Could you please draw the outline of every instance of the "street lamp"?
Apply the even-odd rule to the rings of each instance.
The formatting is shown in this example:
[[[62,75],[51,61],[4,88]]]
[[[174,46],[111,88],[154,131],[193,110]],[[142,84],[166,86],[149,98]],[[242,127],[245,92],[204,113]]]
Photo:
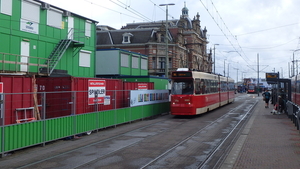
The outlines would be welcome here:
[[[293,51],[293,56],[292,65],[292,69],[293,73],[292,71],[292,76],[296,75],[295,74],[295,69],[294,62],[295,62],[294,58],[294,54],[295,52],[300,50],[300,49],[297,49]]]
[[[172,5],[176,5],[173,3],[169,3],[167,4],[161,4],[158,6],[166,6],[166,30],[165,34],[166,44],[166,58],[165,71],[165,75],[167,79],[168,77],[169,62],[168,53],[168,41],[169,39],[167,35],[168,35],[167,31],[168,33],[168,6]]]
[[[225,74],[225,63],[226,59],[224,59],[224,77],[226,77]]]
[[[214,44],[214,75],[215,73],[215,46],[220,44]]]

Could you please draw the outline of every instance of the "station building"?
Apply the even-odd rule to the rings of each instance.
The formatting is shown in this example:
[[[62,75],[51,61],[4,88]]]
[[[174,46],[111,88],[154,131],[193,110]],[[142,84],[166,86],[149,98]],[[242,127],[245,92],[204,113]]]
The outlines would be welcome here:
[[[207,31],[206,27],[201,27],[200,20],[200,15],[198,14],[191,20],[189,16],[188,9],[185,5],[182,9],[180,19],[172,19],[168,21],[168,29],[166,32],[166,21],[165,21],[134,23],[129,23],[120,29],[115,29],[109,26],[101,25],[97,25],[97,50],[106,49],[117,48],[143,54],[148,56],[148,69],[149,75],[154,76],[163,77],[165,76],[166,54],[166,41],[168,38],[168,58],[169,66],[168,71],[169,73],[183,67],[191,69],[194,69],[206,72],[212,72],[212,55],[211,50],[207,53],[207,44],[209,43],[207,37]],[[167,37],[165,36],[167,31]]]

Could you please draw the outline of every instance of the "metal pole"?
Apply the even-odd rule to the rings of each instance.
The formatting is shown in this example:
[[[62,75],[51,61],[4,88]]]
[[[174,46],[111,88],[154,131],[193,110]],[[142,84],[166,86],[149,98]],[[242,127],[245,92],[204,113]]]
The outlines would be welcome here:
[[[168,6],[171,5],[175,5],[174,3],[170,3],[168,4],[161,4],[158,6],[166,6],[166,27],[165,25],[166,29],[165,33],[166,47],[166,54],[165,69],[165,77],[168,78],[169,61],[168,52],[169,54],[168,49],[168,41],[169,39],[167,35],[168,35]]]
[[[214,69],[213,73],[215,74],[215,44],[214,46],[214,62],[213,60],[214,65]]]
[[[215,63],[216,65],[215,60],[215,45],[220,45],[218,44],[214,44],[214,72],[213,72],[215,75]]]
[[[224,59],[224,78],[225,76],[225,63],[226,59]]]
[[[293,53],[293,59],[292,64],[293,62],[292,67],[292,72],[293,70],[292,75],[293,77],[294,75],[294,54],[295,50]]]
[[[259,54],[257,54],[257,77],[258,75],[257,84],[257,93],[259,97]]]
[[[226,77],[229,77],[229,64],[231,63],[228,63],[228,76]]]
[[[168,5],[166,5],[166,30],[165,34],[166,46],[166,64],[165,73],[165,77],[168,78],[169,61],[168,52],[168,41],[169,39],[167,34],[168,30]]]

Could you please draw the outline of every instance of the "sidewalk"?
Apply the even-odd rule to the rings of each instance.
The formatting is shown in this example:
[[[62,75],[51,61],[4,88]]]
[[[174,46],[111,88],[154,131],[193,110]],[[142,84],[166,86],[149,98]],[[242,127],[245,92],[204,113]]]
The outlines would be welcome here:
[[[261,96],[257,98],[259,101],[254,109],[253,113],[237,141],[221,168],[224,169],[228,168],[241,169],[296,169],[300,168],[300,135],[292,121],[288,118],[286,114],[274,115],[270,113],[274,106],[268,106],[271,108],[266,108]]]

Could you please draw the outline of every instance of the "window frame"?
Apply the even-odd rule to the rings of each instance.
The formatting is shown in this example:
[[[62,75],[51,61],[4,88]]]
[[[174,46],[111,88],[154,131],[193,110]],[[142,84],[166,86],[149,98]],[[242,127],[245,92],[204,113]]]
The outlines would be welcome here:
[[[12,16],[12,12],[13,0],[0,0],[0,13],[7,15],[8,15]]]
[[[81,50],[79,52],[79,66],[82,67],[91,67],[91,53],[92,53],[91,51]]]

